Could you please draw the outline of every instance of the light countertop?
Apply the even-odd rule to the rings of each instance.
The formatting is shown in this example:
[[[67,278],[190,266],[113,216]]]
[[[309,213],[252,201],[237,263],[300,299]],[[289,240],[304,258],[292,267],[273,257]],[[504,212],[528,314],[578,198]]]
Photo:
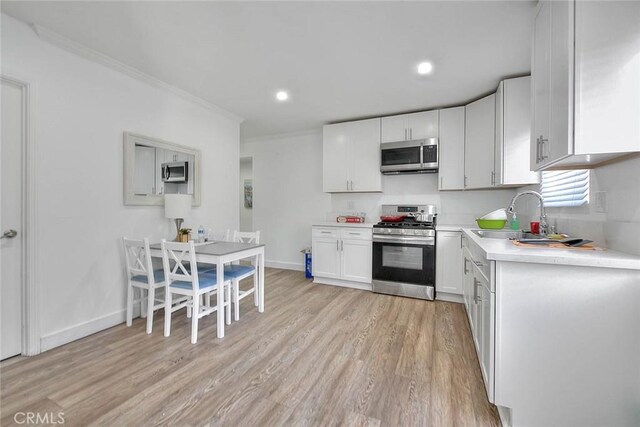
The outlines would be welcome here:
[[[375,223],[348,223],[326,222],[316,222],[312,224],[312,226],[317,227],[338,227],[361,228],[372,228],[374,224]]]
[[[574,249],[538,248],[521,247],[515,246],[509,239],[502,239],[482,238],[472,232],[472,228],[464,228],[463,232],[485,252],[486,258],[490,260],[502,261],[536,263],[547,264],[583,266],[626,269],[640,270],[640,256],[632,255],[611,250],[584,250]]]
[[[437,224],[436,227],[436,231],[461,231],[466,228],[473,228],[474,226],[475,225],[465,224]]]

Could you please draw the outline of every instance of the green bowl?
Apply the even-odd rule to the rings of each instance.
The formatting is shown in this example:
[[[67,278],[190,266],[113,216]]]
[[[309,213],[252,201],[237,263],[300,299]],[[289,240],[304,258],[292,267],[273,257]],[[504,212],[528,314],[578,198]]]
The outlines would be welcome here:
[[[507,220],[501,220],[481,219],[476,219],[476,221],[478,225],[481,229],[500,229],[504,228],[505,224],[506,224]]]

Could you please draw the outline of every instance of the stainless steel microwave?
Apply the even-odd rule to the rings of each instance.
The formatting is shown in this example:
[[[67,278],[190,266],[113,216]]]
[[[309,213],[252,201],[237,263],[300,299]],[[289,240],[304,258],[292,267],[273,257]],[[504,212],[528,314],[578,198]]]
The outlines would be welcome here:
[[[386,174],[415,173],[434,173],[438,171],[438,138],[429,138],[425,139],[386,143],[381,143],[381,173]]]
[[[189,165],[187,161],[181,161],[179,162],[175,162],[163,163],[161,166],[162,180],[163,182],[184,183],[188,181],[188,169]]]

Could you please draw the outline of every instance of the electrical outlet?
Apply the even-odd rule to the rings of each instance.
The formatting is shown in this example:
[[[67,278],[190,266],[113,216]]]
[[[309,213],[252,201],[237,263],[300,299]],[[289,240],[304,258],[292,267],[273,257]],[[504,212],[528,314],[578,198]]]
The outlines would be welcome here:
[[[606,213],[607,209],[606,192],[602,191],[600,192],[595,192],[594,197],[595,207],[595,211],[599,213]]]

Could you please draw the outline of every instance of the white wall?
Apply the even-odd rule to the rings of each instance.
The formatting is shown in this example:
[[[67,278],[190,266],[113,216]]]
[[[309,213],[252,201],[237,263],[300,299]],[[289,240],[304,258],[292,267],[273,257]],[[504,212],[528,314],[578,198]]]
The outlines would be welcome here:
[[[614,250],[640,255],[640,157],[635,157],[593,169],[591,173],[590,190],[590,204],[579,207],[547,208],[548,223],[556,226],[558,231],[578,237],[587,238],[594,241],[598,245]],[[531,199],[521,205],[518,200],[518,211],[525,213],[527,222],[532,218],[537,219],[539,214],[537,203]],[[596,212],[594,200],[596,192],[606,192],[607,212],[603,213]],[[518,190],[529,189],[539,191],[539,186],[531,186]],[[523,222],[522,226],[527,227]]]
[[[122,236],[149,236],[154,240],[173,236],[173,224],[164,218],[162,207],[123,206],[123,131],[131,131],[197,148],[202,151],[202,206],[194,209],[185,222],[189,227],[203,224],[217,228],[236,228],[238,224],[238,192],[239,126],[238,122],[172,94],[53,46],[39,39],[29,26],[2,14],[2,73],[33,84],[33,133],[37,154],[35,169],[36,215],[37,256],[36,280],[39,291],[40,324],[43,350],[124,321],[125,295],[124,259],[121,244]]]
[[[311,245],[311,224],[316,221],[324,221],[325,213],[331,209],[331,195],[322,192],[322,132],[318,131],[243,141],[241,145],[241,157],[249,156],[253,158],[253,178],[254,196],[253,219],[254,230],[261,230],[261,241],[266,244],[266,261],[269,266],[303,270],[303,256],[299,250]]]
[[[253,156],[254,206],[253,213],[254,229],[262,231],[267,247],[266,258],[271,265],[286,268],[303,269],[303,257],[299,252],[303,247],[311,245],[311,226],[313,222],[335,221],[334,214],[344,212],[366,212],[367,222],[378,222],[380,204],[417,203],[435,203],[439,211],[438,223],[443,224],[473,224],[476,217],[500,207],[506,207],[514,194],[514,190],[459,191],[439,192],[437,188],[437,174],[383,176],[383,193],[326,194],[322,192],[322,130],[311,132],[242,141],[241,146],[241,156]]]
[[[240,217],[239,221],[240,227],[240,231],[253,231],[253,209],[245,207],[244,202],[244,184],[245,180],[252,180],[253,176],[252,167],[252,158],[240,158],[240,175],[239,186],[240,196],[239,205]]]

